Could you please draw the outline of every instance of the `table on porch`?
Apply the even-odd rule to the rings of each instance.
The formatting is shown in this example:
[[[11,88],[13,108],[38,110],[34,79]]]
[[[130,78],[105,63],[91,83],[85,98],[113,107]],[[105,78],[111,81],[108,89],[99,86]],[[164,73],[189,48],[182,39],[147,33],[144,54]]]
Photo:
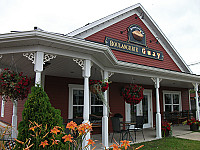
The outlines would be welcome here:
[[[134,143],[134,141],[131,135],[130,130],[129,130],[131,125],[135,125],[136,123],[137,122],[127,121],[123,121],[119,123],[123,125],[121,126],[127,130],[127,131],[124,136],[125,137],[126,135],[127,139],[126,137],[127,141],[129,136],[129,140],[132,140]]]

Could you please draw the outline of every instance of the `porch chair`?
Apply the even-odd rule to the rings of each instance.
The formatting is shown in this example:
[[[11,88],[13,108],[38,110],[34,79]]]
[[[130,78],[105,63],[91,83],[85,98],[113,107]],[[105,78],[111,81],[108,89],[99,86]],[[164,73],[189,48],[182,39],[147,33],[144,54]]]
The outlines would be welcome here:
[[[111,139],[111,143],[112,143],[112,139],[113,139],[115,133],[119,133],[120,135],[119,142],[119,144],[122,137],[122,141],[124,136],[127,132],[127,130],[122,130],[120,125],[120,121],[119,117],[111,117],[112,126],[113,130],[113,134]]]
[[[145,139],[143,131],[144,117],[142,116],[136,116],[136,123],[133,129],[129,129],[129,131],[134,131],[135,135],[135,143],[136,141],[136,132],[141,131],[143,135],[144,141]]]

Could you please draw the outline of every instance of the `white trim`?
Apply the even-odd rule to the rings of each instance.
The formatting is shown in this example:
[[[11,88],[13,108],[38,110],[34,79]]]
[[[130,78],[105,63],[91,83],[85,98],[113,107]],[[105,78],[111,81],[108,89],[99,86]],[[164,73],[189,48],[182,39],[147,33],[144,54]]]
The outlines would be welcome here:
[[[163,107],[163,111],[165,111],[165,96],[164,95],[167,94],[178,94],[179,95],[179,111],[182,111],[182,106],[181,95],[181,91],[173,91],[163,90]],[[170,105],[174,105],[173,103],[173,99],[172,101],[172,104]],[[178,105],[178,104],[174,104],[176,105]],[[167,105],[167,104],[166,103],[166,105]]]
[[[72,119],[73,117],[73,95],[72,94],[74,89],[79,90],[83,90],[84,88],[84,86],[83,85],[75,84],[68,84],[69,90],[69,98],[68,103],[69,101],[68,108],[68,119]]]

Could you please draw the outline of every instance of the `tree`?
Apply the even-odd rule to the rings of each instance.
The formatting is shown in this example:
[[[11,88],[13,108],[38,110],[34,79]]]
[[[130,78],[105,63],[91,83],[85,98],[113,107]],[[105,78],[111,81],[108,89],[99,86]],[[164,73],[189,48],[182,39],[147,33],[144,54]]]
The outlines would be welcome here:
[[[39,125],[41,125],[46,128],[46,129],[49,133],[52,128],[53,130],[53,127],[58,126],[62,127],[63,121],[60,110],[56,109],[53,107],[52,107],[48,97],[46,93],[43,89],[42,87],[37,86],[31,88],[31,94],[28,95],[28,99],[26,101],[24,105],[24,109],[22,113],[22,120],[19,124],[18,129],[18,137],[17,139],[24,142],[28,139],[31,138],[31,143],[35,143],[34,139],[32,135],[32,130],[30,130],[30,122],[34,122],[34,121]],[[43,137],[45,136],[45,139],[51,138],[49,137],[52,135],[48,134],[47,136],[43,135],[47,132],[45,130],[44,134],[40,132],[40,136]],[[34,149],[34,145],[30,148]]]

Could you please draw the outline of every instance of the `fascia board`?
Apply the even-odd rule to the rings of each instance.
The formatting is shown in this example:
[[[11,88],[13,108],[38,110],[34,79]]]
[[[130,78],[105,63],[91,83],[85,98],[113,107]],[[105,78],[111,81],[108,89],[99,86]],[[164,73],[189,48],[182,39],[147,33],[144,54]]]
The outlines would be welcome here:
[[[132,64],[124,62],[120,62],[120,60],[117,65],[115,67],[111,68],[108,69],[112,71],[112,72],[121,73],[136,75],[148,77],[157,77],[165,79],[180,81],[195,83],[200,83],[200,76],[195,75],[187,73],[179,72],[168,70],[157,68],[150,67],[136,64]]]

